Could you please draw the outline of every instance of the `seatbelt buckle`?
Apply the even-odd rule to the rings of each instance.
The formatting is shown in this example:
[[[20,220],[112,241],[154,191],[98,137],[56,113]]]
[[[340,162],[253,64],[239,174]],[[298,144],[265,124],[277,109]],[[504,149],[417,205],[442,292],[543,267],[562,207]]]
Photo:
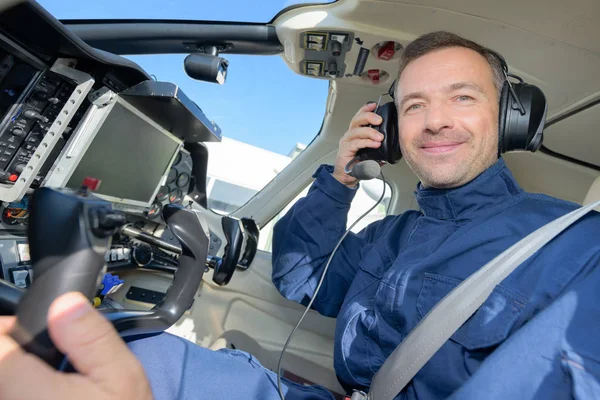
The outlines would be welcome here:
[[[367,394],[362,391],[354,389],[352,395],[350,396],[346,395],[344,399],[345,400],[367,400],[368,398]]]

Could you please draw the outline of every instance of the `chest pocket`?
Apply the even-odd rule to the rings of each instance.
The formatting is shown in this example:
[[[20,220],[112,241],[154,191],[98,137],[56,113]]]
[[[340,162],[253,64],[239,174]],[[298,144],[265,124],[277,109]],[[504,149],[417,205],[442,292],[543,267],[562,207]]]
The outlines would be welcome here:
[[[480,308],[452,335],[451,340],[471,351],[494,346],[504,341],[516,324],[526,303],[526,299],[521,295],[499,285],[494,289],[492,293]],[[425,273],[424,282],[417,301],[417,309],[421,319],[444,297],[463,281],[433,273]]]

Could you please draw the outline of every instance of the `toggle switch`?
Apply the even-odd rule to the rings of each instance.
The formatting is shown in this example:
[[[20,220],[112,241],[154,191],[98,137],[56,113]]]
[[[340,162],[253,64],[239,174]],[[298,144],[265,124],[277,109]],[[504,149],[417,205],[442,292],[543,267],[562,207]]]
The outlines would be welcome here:
[[[332,55],[336,57],[340,56],[341,54],[342,49],[342,45],[339,41],[335,40],[334,39],[331,43],[331,47]]]
[[[332,77],[336,77],[338,72],[337,71],[337,64],[335,63],[331,63],[329,64],[328,75]]]
[[[23,112],[23,117],[30,119],[34,119],[45,123],[49,121],[48,118],[42,115],[38,112],[34,110],[28,109]]]

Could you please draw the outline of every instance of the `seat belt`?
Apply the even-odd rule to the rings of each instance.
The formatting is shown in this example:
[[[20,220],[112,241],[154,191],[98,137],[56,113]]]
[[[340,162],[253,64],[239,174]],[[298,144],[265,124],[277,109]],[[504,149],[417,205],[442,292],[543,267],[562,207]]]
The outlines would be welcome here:
[[[552,239],[589,212],[600,205],[599,201],[575,210],[547,224],[530,234],[483,266],[460,284],[441,300],[433,308],[395,349],[375,375],[368,394],[358,391],[353,393],[351,399],[390,400],[400,393],[424,365],[484,302],[492,292],[494,288],[522,263]]]

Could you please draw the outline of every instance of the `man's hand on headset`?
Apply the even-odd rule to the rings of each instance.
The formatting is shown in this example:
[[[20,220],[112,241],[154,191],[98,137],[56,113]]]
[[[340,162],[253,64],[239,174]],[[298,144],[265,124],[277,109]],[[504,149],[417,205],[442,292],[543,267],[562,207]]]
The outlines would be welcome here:
[[[344,168],[354,157],[359,149],[366,148],[379,148],[383,139],[383,135],[373,128],[366,126],[370,124],[377,126],[381,124],[382,120],[380,116],[373,112],[376,107],[376,103],[369,103],[360,108],[356,115],[352,119],[348,130],[339,141],[339,147],[334,169],[333,176],[343,184],[351,188],[355,187],[358,181],[357,179],[345,173]]]
[[[66,400],[73,399],[103,400],[122,399],[141,400],[152,399],[152,394],[142,366],[130,351],[109,322],[91,306],[84,296],[78,293],[70,293],[62,296],[52,303],[48,316],[50,336],[57,347],[62,353],[67,355],[71,363],[79,373],[62,373],[55,370],[33,355],[24,352],[20,347],[8,334],[10,328],[15,322],[15,317],[0,317],[0,399],[7,400],[17,399],[21,400],[56,399]]]

